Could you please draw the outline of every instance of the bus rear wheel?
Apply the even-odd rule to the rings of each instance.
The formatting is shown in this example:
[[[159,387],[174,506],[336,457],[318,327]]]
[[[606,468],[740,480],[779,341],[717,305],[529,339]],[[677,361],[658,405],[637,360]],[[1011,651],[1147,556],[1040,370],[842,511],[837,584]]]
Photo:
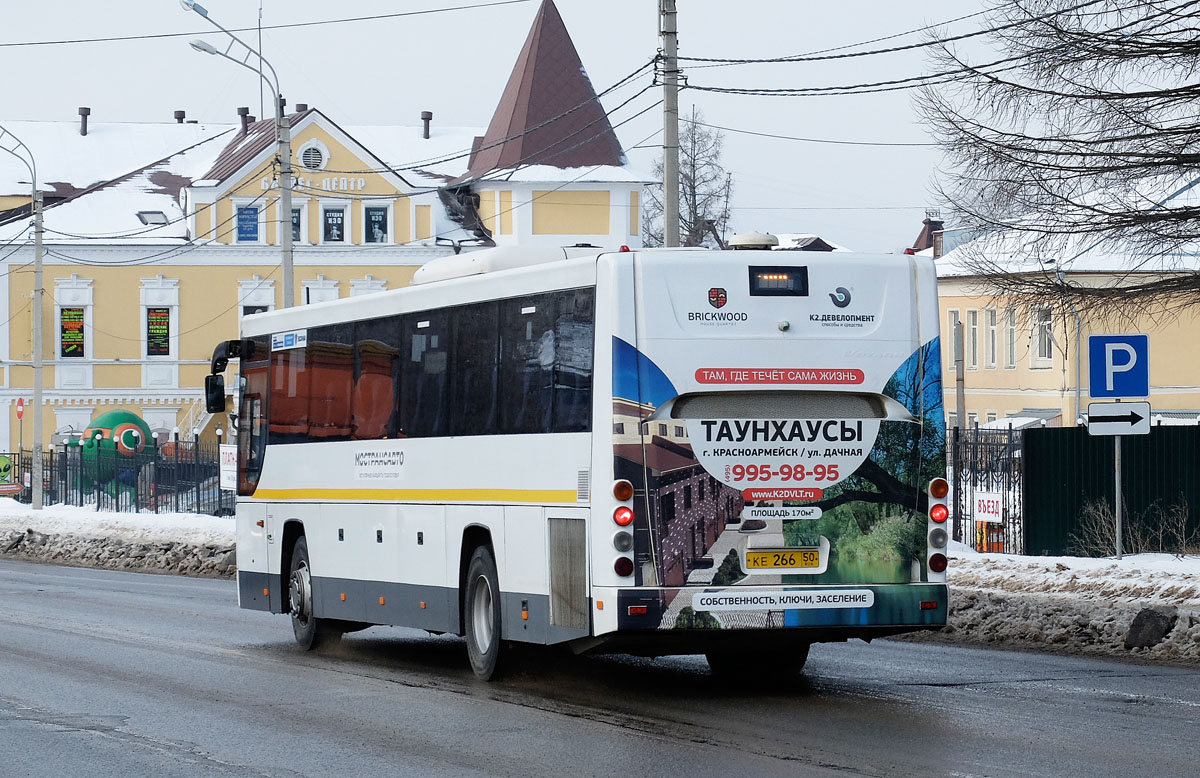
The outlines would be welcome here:
[[[501,644],[501,606],[496,565],[491,551],[484,545],[476,548],[469,562],[465,586],[464,609],[464,629],[470,663],[475,675],[482,680],[490,680],[496,674]]]
[[[336,643],[341,637],[341,631],[333,628],[323,620],[314,616],[312,579],[306,540],[304,536],[299,536],[293,548],[288,587],[290,612],[295,641],[305,650],[315,650],[325,645]]]

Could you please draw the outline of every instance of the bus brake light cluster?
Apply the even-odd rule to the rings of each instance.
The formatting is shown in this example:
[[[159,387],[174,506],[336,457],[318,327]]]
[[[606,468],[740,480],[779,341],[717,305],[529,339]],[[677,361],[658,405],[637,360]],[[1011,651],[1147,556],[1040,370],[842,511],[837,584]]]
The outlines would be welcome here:
[[[621,528],[626,528],[633,524],[635,517],[633,509],[627,504],[634,497],[634,488],[631,482],[625,479],[619,479],[613,483],[612,495],[622,504],[615,508],[613,514],[613,521]],[[632,575],[634,571],[634,562],[631,556],[625,555],[632,552],[634,543],[632,533],[625,529],[621,529],[615,533],[612,540],[615,550],[622,554],[615,559],[613,567],[615,573],[620,577],[627,577]]]
[[[928,547],[927,565],[930,581],[945,581],[945,574],[948,564],[946,553],[948,541],[948,535],[944,527],[949,517],[949,509],[946,501],[949,495],[949,482],[944,478],[934,478],[929,484],[927,493],[929,506],[928,511],[927,543]]]

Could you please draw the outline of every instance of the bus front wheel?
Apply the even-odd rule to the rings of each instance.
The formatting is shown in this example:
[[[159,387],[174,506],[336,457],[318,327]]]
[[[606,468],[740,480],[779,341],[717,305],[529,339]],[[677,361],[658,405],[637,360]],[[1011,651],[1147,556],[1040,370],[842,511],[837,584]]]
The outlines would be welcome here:
[[[496,672],[500,651],[501,609],[497,570],[493,555],[485,545],[475,549],[468,566],[464,603],[465,621],[464,628],[470,663],[475,675],[482,680],[490,680]]]
[[[341,636],[341,632],[330,627],[314,616],[312,579],[306,540],[303,535],[297,538],[293,548],[288,587],[290,612],[294,635],[297,643],[306,650],[315,650],[324,645],[337,642]]]

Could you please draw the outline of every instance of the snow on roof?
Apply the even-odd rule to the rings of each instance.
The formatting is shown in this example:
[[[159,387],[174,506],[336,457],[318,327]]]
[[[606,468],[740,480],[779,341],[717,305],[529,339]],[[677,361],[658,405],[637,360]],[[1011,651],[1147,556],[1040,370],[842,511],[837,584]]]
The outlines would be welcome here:
[[[546,182],[551,183],[650,183],[653,179],[629,165],[620,166],[602,165],[583,167],[562,168],[546,165],[531,165],[509,170],[494,170],[476,181],[485,182],[493,180],[498,181],[536,183]]]
[[[980,265],[1007,273],[1065,272],[1072,273],[1153,273],[1193,272],[1200,270],[1200,243],[1178,250],[1151,253],[1131,247],[1127,249],[1089,234],[1067,236],[1060,245],[1050,249],[1046,239],[1037,233],[1014,229],[992,232],[963,243],[936,260],[939,278],[980,276]],[[1147,213],[1162,208],[1200,207],[1200,177],[1171,175],[1141,182],[1137,192],[1108,190],[1098,190],[1081,199],[1084,205],[1125,210],[1133,199],[1144,201]]]
[[[38,121],[5,121],[2,125],[27,145],[36,162],[39,187],[50,195],[67,196],[124,175],[234,129],[230,124],[89,122],[87,136],[80,136],[79,122]],[[9,154],[1,154],[0,159],[0,195],[29,195],[29,172],[21,162]]]
[[[422,126],[348,126],[345,131],[373,152],[415,186],[439,186],[466,171],[473,140],[484,132],[482,127],[451,127],[432,124],[429,139],[424,138]]]
[[[47,207],[44,212],[45,241],[56,243],[94,240],[107,237],[123,242],[146,243],[178,243],[187,239],[187,222],[178,198],[179,190],[189,184],[193,176],[202,175],[224,144],[224,139],[214,134],[195,145],[158,162],[143,160],[142,165],[152,164],[97,187],[92,191]],[[30,228],[27,217],[0,227],[0,240],[9,240]],[[144,223],[138,212],[162,213],[166,224]]]
[[[778,250],[785,250],[803,247],[814,240],[820,240],[832,247],[834,252],[851,252],[852,250],[839,244],[834,243],[814,234],[806,233],[773,233],[779,239]]]
[[[1045,420],[1041,417],[1021,416],[1009,416],[1011,417],[1000,418],[978,425],[978,429],[991,430],[1003,430],[1010,429],[1018,430],[1040,425]]]

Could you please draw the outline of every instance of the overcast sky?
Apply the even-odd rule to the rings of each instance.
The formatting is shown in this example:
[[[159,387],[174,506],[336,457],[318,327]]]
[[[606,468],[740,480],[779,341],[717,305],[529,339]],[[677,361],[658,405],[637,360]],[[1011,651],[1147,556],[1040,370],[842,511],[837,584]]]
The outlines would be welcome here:
[[[77,107],[91,106],[91,121],[171,121],[174,109],[186,109],[189,119],[233,123],[240,104],[259,112],[258,77],[228,62],[193,51],[187,41],[197,36],[223,46],[221,35],[175,0],[44,0],[5,4],[0,65],[7,74],[0,119],[77,120]],[[265,31],[261,43],[291,105],[304,101],[342,124],[418,124],[421,110],[432,110],[437,124],[484,127],[489,120],[541,0],[530,0],[496,7]],[[859,251],[899,251],[918,235],[939,157],[931,148],[848,146],[780,140],[728,132],[723,162],[734,178],[734,231],[811,232]],[[836,3],[790,0],[679,0],[680,56],[754,58],[793,55],[861,42],[969,14],[981,8],[981,0],[842,0]],[[739,96],[687,90],[679,98],[685,116],[694,104],[708,123],[756,132],[812,138],[895,143],[929,142],[924,128],[916,123],[911,90],[852,96],[796,97]],[[596,91],[605,89],[651,58],[659,47],[657,0],[556,0]],[[927,69],[920,50],[839,61],[699,68],[683,63],[690,84],[767,89],[869,83],[918,75]],[[263,26],[472,5],[485,0],[357,0],[335,3],[312,0],[261,0]],[[259,0],[201,0],[212,17],[228,28],[256,27]],[[661,143],[661,108],[653,108],[617,129],[627,151],[650,135],[648,144]],[[621,110],[613,108],[651,82],[646,77],[605,99],[615,125],[659,100],[660,90],[647,91]],[[13,43],[165,33],[185,35],[158,39],[34,46],[8,46]],[[631,161],[648,172],[659,150],[630,150]],[[866,47],[871,48],[918,42],[918,34]],[[953,32],[975,29],[978,18],[950,25]]]

